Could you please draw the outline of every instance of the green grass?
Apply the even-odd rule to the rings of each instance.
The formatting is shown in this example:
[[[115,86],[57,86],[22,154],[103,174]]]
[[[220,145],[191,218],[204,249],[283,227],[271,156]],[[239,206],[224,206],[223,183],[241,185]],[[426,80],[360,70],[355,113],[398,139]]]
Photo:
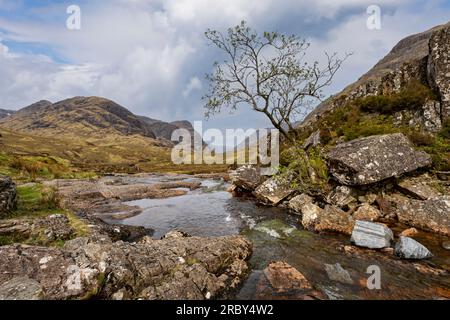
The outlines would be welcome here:
[[[54,198],[54,191],[51,189],[46,189],[40,184],[36,184],[32,185],[26,185],[18,186],[17,189],[18,201],[17,210],[13,212],[10,217],[14,218],[27,217],[41,217],[49,215],[58,213],[62,213],[62,210],[57,207],[56,201]]]
[[[406,134],[417,149],[425,151],[432,157],[434,170],[441,171],[450,171],[450,119],[445,120],[441,131],[435,134],[428,133],[419,127],[412,128],[406,125],[394,124],[392,114],[400,110],[420,108],[427,99],[436,98],[430,89],[417,82],[411,82],[407,87],[398,93],[387,96],[371,96],[345,103],[323,116],[313,127],[297,133],[302,143],[311,133],[318,129],[326,135],[322,144],[330,147],[336,144],[339,138],[349,141],[363,137],[382,134],[401,133]],[[282,145],[282,150],[290,149],[292,145]]]
[[[66,215],[69,220],[70,224],[74,231],[72,238],[83,237],[89,235],[90,230],[87,224],[70,211],[65,210],[58,208],[57,201],[54,190],[50,188],[45,187],[40,184],[35,184],[33,185],[26,185],[18,186],[17,190],[18,196],[18,208],[7,218],[16,219],[36,219],[45,217],[54,214],[61,214]],[[49,242],[48,241],[43,234],[39,233],[29,238],[22,238],[13,235],[3,236],[0,237],[0,246],[16,243],[23,243],[31,245],[41,245],[62,247],[66,241],[60,240]]]
[[[306,152],[302,149],[301,144],[285,149],[281,154],[280,161],[280,169],[277,177],[283,180],[290,181],[292,187],[300,192],[315,193],[321,193],[327,190],[329,178],[327,165],[320,148],[312,148]]]
[[[32,156],[10,155],[4,153],[0,153],[0,175],[4,175],[12,177],[15,180],[23,182],[32,182],[40,180],[57,179],[93,178],[97,176],[96,174],[90,171],[81,171],[76,168],[72,167],[69,160],[53,156]]]

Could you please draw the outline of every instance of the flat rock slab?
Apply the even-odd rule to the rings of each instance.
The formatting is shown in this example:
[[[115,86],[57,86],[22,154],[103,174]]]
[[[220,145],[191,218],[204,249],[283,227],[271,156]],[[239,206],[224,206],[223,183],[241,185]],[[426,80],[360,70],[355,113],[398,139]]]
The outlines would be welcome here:
[[[270,178],[260,185],[256,189],[253,193],[256,197],[264,202],[276,205],[289,196],[294,193],[295,190],[291,187],[289,182],[280,181],[276,178]]]
[[[0,247],[0,294],[10,299],[33,298],[36,292],[42,291],[40,298],[53,300],[94,298],[101,299],[197,299],[217,298],[236,288],[246,276],[248,271],[247,261],[252,251],[251,244],[242,236],[233,236],[213,238],[186,237],[185,235],[172,233],[160,241],[145,237],[139,243],[113,242],[106,239],[97,242],[87,238],[79,238],[66,242],[64,248],[58,248],[17,245]],[[27,277],[31,280],[17,280],[18,277]]]
[[[406,259],[424,259],[432,257],[432,253],[424,246],[415,240],[411,238],[403,236],[400,236],[399,240],[395,247],[395,254],[400,257]]]
[[[394,134],[372,136],[358,139],[338,145],[327,154],[327,160],[330,172],[336,180],[345,185],[354,186],[372,184],[393,177],[398,177],[406,173],[431,165],[431,158],[427,153],[420,151],[416,151],[406,136],[400,133]]]
[[[26,276],[22,276],[18,277],[15,277],[8,281],[0,285],[0,300],[41,300],[43,297],[43,293],[41,285],[35,280],[31,279]]]
[[[258,300],[291,300],[309,300],[322,299],[325,297],[320,292],[316,291],[303,274],[292,266],[285,262],[279,261],[271,262],[262,273],[258,282],[256,290],[255,297]]]
[[[435,179],[434,181],[428,174],[424,174],[416,177],[408,177],[403,179],[398,183],[398,187],[404,192],[412,196],[421,200],[425,200],[438,198],[443,195],[437,191],[435,187],[433,187],[433,183],[437,184],[438,183]]]
[[[354,227],[351,237],[351,242],[358,246],[363,247],[374,249],[379,249],[389,247],[394,237],[392,232],[389,228],[382,224],[365,221],[357,220]]]

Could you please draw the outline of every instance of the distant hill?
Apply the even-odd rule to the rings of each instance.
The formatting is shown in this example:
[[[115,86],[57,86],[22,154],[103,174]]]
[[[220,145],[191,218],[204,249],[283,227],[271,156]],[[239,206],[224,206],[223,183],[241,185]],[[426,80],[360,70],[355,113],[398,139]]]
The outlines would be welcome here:
[[[10,110],[0,109],[0,119],[6,118],[7,117],[13,114],[15,111]]]
[[[75,97],[54,103],[44,100],[35,103],[16,112],[0,109],[0,126],[12,131],[43,136],[61,135],[66,136],[82,136],[90,138],[100,137],[109,134],[128,136],[137,134],[149,138],[163,140],[165,144],[170,142],[173,131],[180,128],[184,128],[194,134],[194,128],[190,122],[183,120],[170,123],[147,117],[135,115],[125,108],[110,100],[99,97]]]
[[[171,136],[173,131],[180,128],[180,127],[172,123],[170,123],[158,120],[143,116],[139,116],[140,119],[150,127],[152,131],[158,139],[159,138],[169,140],[171,140]],[[190,125],[191,127],[192,129],[192,125]]]
[[[9,117],[0,120],[0,125],[4,128],[24,133],[30,133],[42,136],[56,135],[99,136],[106,134],[132,135],[137,134],[151,138],[156,138],[150,127],[127,109],[108,99],[96,97],[76,97],[52,104],[51,102],[43,100],[26,107],[20,110]]]
[[[171,141],[172,134],[175,130],[180,129],[184,129],[188,130],[191,134],[192,140],[192,144],[194,141],[194,137],[200,134],[195,131],[191,122],[185,120],[170,122],[171,123],[158,120],[143,116],[138,117],[148,124],[156,136],[158,138],[167,140]],[[203,145],[207,145],[204,143],[203,141]]]

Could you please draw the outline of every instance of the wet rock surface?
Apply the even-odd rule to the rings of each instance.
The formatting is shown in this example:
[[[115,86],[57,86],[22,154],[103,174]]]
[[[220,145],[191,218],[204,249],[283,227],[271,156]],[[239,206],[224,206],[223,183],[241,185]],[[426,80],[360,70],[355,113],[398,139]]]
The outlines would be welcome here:
[[[406,259],[424,259],[432,257],[432,253],[424,246],[415,240],[411,238],[403,236],[400,236],[399,240],[395,247],[395,254],[400,257]]]
[[[87,238],[78,238],[67,242],[64,249],[18,245],[0,247],[0,280],[1,286],[0,294],[5,294],[10,299],[19,298],[23,295],[31,296],[23,290],[13,290],[18,286],[23,285],[24,281],[16,281],[21,277],[28,277],[32,283],[32,292],[43,292],[38,298],[49,299],[76,299],[96,297],[106,299],[113,297],[117,298],[166,299],[204,299],[208,297],[215,298],[223,296],[238,286],[247,273],[248,267],[246,261],[251,253],[251,244],[241,236],[235,236],[216,238],[178,237],[169,236],[162,240],[144,239],[138,243],[112,242],[107,238],[94,242]]]
[[[310,300],[323,299],[324,295],[314,289],[310,283],[302,273],[287,263],[278,261],[269,264],[266,269],[264,269],[257,284],[256,299],[259,300],[275,300],[279,299],[286,300],[290,299],[299,300]]]
[[[88,181],[84,180],[58,180],[47,182],[46,185],[56,188],[61,207],[66,208],[75,212],[84,211],[92,215],[105,219],[123,219],[131,217],[141,213],[142,209],[140,207],[127,205],[123,202],[146,198],[155,199],[166,198],[184,195],[188,192],[184,189],[192,190],[200,187],[199,182],[179,181],[170,181],[162,183],[145,184],[124,178],[104,178],[104,179]]]
[[[353,281],[349,273],[338,263],[337,263],[333,265],[329,264],[325,264],[325,269],[330,280],[339,282],[345,284],[353,284]]]
[[[400,134],[393,134],[374,136],[362,138],[338,145],[331,150],[327,155],[327,159],[330,172],[336,180],[345,185],[354,186],[371,184],[377,182],[393,177],[398,177],[405,173],[413,171],[431,165],[431,159],[429,155],[424,152],[416,151],[405,135]]]
[[[17,195],[16,186],[14,182],[8,177],[0,176],[0,218],[4,218],[12,211],[16,208],[17,204]]]

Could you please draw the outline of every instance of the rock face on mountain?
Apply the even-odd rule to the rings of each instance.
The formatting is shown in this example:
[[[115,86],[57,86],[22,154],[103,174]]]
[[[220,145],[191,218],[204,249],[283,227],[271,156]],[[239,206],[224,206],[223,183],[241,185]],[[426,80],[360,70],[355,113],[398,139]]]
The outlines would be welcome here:
[[[162,139],[166,140],[171,141],[173,132],[178,129],[185,129],[190,133],[191,137],[191,142],[193,145],[195,137],[204,145],[201,135],[195,131],[193,126],[191,122],[185,120],[170,122],[170,123],[158,120],[143,116],[138,117],[144,122],[149,125],[153,133],[155,134],[156,138]]]
[[[314,111],[309,114],[301,126],[307,126],[320,119],[322,115],[358,98],[374,95],[387,95],[398,92],[402,89],[413,79],[417,80],[429,87],[434,89],[437,95],[437,101],[430,100],[417,110],[410,110],[396,114],[394,118],[407,119],[413,125],[419,124],[430,131],[438,131],[444,119],[450,117],[450,23],[436,27],[422,33],[410,36],[402,40],[393,48],[391,52],[380,61],[367,73],[356,82],[350,85],[340,93],[319,105]]]
[[[129,135],[138,134],[147,137],[156,138],[150,127],[125,108],[110,100],[97,97],[76,97],[52,104],[50,101],[41,101],[24,108],[20,110],[11,116],[0,121],[0,126],[11,130],[42,135],[86,135],[91,136],[102,135],[106,133],[125,135]]]
[[[432,163],[430,156],[424,152],[416,151],[405,135],[399,133],[386,135],[374,136],[362,138],[338,145],[327,154],[328,165],[332,174],[340,183],[351,186],[360,185],[365,185],[381,181],[391,177],[397,177],[405,173],[413,171],[419,168],[428,166]]]
[[[15,111],[10,110],[0,109],[0,119],[6,118],[7,117],[13,114]]]
[[[163,121],[152,119],[147,117],[141,116],[142,117],[138,117],[145,123],[148,124],[152,131],[158,139],[159,138],[165,139],[170,141],[171,139],[172,133],[176,130],[181,128],[183,128],[172,123],[168,123]],[[192,130],[193,132],[193,129],[191,125]]]
[[[441,112],[444,119],[450,117],[450,23],[446,27],[442,28],[433,33],[429,42],[428,69],[428,80],[430,85],[439,93],[441,105]]]

